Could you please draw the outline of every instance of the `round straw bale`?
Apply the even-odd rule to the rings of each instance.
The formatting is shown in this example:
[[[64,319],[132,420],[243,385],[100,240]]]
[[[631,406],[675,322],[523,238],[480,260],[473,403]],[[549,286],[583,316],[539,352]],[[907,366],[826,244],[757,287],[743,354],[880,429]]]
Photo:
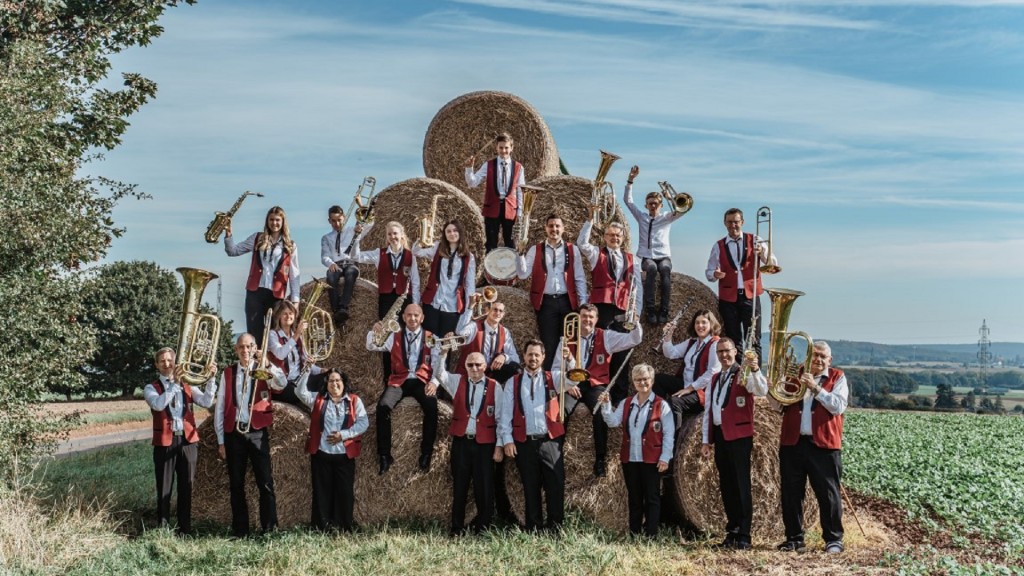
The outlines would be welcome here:
[[[398,221],[403,225],[411,244],[419,239],[420,231],[419,219],[430,214],[434,196],[439,194],[434,233],[434,241],[444,239],[444,224],[450,220],[457,219],[462,226],[465,239],[476,257],[477,269],[480,271],[485,242],[483,222],[479,207],[461,190],[443,181],[429,178],[413,178],[390,185],[380,191],[374,209],[375,224],[360,242],[360,249],[365,250],[387,246],[385,225],[391,221]],[[421,287],[425,287],[430,267],[430,260],[425,258],[418,259]],[[359,265],[362,278],[376,279],[376,267],[372,265]]]
[[[283,403],[274,403],[274,422],[270,434],[270,448],[279,526],[285,528],[310,522],[311,505],[309,470],[309,457],[305,449],[309,426],[309,415],[297,407]],[[200,438],[198,450],[199,454],[192,496],[197,505],[192,508],[195,517],[214,521],[228,526],[231,522],[230,495],[226,463],[218,459],[218,449],[213,417],[205,419],[198,427]],[[250,465],[246,474],[246,491],[250,527],[259,528],[259,494]]]
[[[703,310],[711,310],[719,320],[717,297],[707,285],[695,278],[681,273],[672,272],[672,290],[669,309],[669,320],[678,312],[684,312],[678,321],[673,337],[674,342],[688,338],[687,329],[696,314]],[[642,342],[634,351],[631,358],[632,364],[645,363],[652,365],[657,373],[675,374],[680,360],[669,360],[661,353],[661,343],[663,336],[663,326],[652,326],[645,321],[646,313],[642,314],[644,334]]]
[[[545,221],[549,214],[556,213],[561,216],[564,227],[564,238],[569,241],[575,243],[582,227],[586,220],[590,219],[590,210],[592,190],[592,180],[577,176],[556,175],[538,179],[531,183],[545,189],[537,193],[531,215],[529,238],[531,243],[541,242],[545,237]],[[630,228],[624,212],[616,199],[614,220],[624,224],[624,249],[630,251]],[[594,224],[589,242],[603,247],[604,226]]]
[[[776,541],[784,535],[780,501],[780,475],[778,457],[778,445],[782,416],[771,408],[767,400],[758,397],[754,412],[755,435],[751,459],[751,473],[753,512],[752,537],[757,542],[768,543]],[[692,434],[676,449],[676,457],[683,466],[677,466],[675,477],[676,493],[683,516],[698,530],[716,533],[723,532],[726,522],[719,489],[718,474],[713,458],[703,459],[700,455],[702,436],[699,432]],[[808,485],[804,511],[804,526],[812,526],[816,521],[819,509]]]
[[[494,91],[481,91],[465,94],[449,102],[435,115],[426,133],[423,149],[424,173],[429,177],[445,181],[467,192],[478,206],[482,203],[484,184],[470,190],[465,181],[465,159],[480,152],[475,159],[475,168],[494,157],[494,147],[491,143],[497,134],[505,132],[513,138],[514,146],[513,157],[524,166],[526,182],[530,182],[540,177],[559,174],[559,157],[553,137],[540,114],[526,101],[512,94]]]

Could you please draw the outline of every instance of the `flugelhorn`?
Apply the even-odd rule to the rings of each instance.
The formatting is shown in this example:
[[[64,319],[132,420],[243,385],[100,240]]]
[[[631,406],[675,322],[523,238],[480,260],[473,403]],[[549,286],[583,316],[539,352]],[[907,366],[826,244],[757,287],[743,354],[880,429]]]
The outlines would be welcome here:
[[[420,225],[420,237],[419,242],[421,247],[426,248],[432,247],[435,241],[434,237],[435,233],[438,200],[442,195],[438,194],[433,196],[431,204],[431,209],[429,213],[424,215],[418,220]]]
[[[320,362],[327,359],[330,355],[333,347],[333,340],[334,326],[331,314],[316,305],[323,291],[332,288],[326,281],[313,278],[314,285],[303,309],[300,322],[306,322],[306,327],[301,336],[306,356],[314,362]]]
[[[373,207],[378,196],[374,193],[376,182],[375,178],[367,175],[359,186],[346,214],[354,218],[355,223],[365,224],[373,221]],[[363,192],[365,188],[369,188],[364,197]]]
[[[202,269],[182,267],[175,270],[182,275],[184,286],[184,299],[179,327],[179,342],[176,359],[176,364],[184,369],[181,379],[184,383],[192,385],[201,385],[214,375],[216,368],[212,372],[208,367],[215,362],[220,335],[221,321],[216,315],[199,312],[202,295],[208,282],[219,276]]]
[[[613,163],[621,158],[617,155],[600,150],[601,158],[597,174],[593,182],[591,205],[599,208],[595,216],[598,224],[603,226],[611,222],[615,214],[615,207],[614,188],[610,182],[606,181],[606,177]]]
[[[259,197],[263,197],[262,193],[247,191],[240,196],[227,212],[215,212],[215,216],[208,226],[204,237],[207,243],[217,243],[221,234],[225,231],[233,216],[248,196],[253,195]]]
[[[665,181],[659,181],[658,183],[661,190],[661,194],[667,201],[673,214],[685,214],[693,208],[693,199],[691,195],[685,192],[677,193],[669,182]]]
[[[563,336],[564,346],[569,346],[574,343],[576,349],[575,362],[575,367],[567,371],[563,369],[566,373],[566,377],[572,382],[577,383],[589,380],[590,375],[583,365],[582,356],[582,342],[581,319],[579,313],[572,312],[566,315],[563,324]],[[563,353],[560,349],[559,354]]]
[[[473,295],[474,296],[478,297],[474,306],[474,311],[472,317],[473,320],[478,320],[485,317],[487,314],[487,308],[484,306],[494,303],[497,299],[498,295],[497,288],[493,286],[484,286],[482,291]]]
[[[769,388],[768,392],[776,401],[784,406],[794,404],[802,400],[806,392],[806,386],[798,379],[801,365],[795,356],[795,352],[791,343],[794,338],[803,338],[806,342],[806,356],[802,365],[804,372],[810,372],[813,355],[813,340],[804,332],[798,331],[788,332],[788,324],[793,305],[796,299],[805,294],[799,291],[777,288],[766,288],[771,300],[771,318],[767,378]]]
[[[761,265],[759,256],[756,256],[755,265],[758,265],[760,273],[767,274],[774,274],[781,271],[781,267],[773,263],[773,244],[772,221],[772,215],[770,207],[765,206],[758,208],[755,232],[755,237],[760,239],[760,227],[762,223],[766,223],[767,227],[767,240],[764,241],[767,247],[765,260],[765,264]],[[756,297],[757,291],[757,287],[755,284],[754,290]],[[755,245],[755,255],[756,253],[756,243]]]

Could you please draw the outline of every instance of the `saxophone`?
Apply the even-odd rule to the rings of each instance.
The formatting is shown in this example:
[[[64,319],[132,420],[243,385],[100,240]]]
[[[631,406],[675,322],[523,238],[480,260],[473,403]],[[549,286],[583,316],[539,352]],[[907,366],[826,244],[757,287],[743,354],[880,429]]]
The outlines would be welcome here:
[[[374,345],[378,347],[382,347],[390,334],[399,332],[402,328],[397,319],[404,305],[409,293],[403,293],[389,309],[381,321],[383,326],[381,332],[374,332],[373,341]]]
[[[420,229],[420,238],[419,242],[421,247],[426,248],[433,246],[434,240],[437,212],[437,206],[438,200],[442,195],[438,194],[433,196],[432,200],[430,213],[423,216],[419,219]]]
[[[252,195],[259,197],[263,197],[262,193],[247,191],[241,195],[226,213],[217,211],[214,218],[210,223],[205,234],[205,240],[209,243],[217,243],[221,235],[225,230],[231,219],[235,213],[243,203],[247,196]]]

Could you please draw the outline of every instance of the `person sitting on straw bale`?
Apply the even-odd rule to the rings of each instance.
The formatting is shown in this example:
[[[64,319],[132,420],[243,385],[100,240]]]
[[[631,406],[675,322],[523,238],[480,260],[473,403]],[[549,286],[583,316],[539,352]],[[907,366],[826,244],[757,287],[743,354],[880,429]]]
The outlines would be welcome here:
[[[512,233],[513,225],[521,213],[522,199],[521,186],[526,182],[522,164],[512,159],[511,154],[515,145],[512,138],[508,133],[501,133],[494,138],[494,152],[496,157],[484,163],[479,169],[475,168],[476,155],[468,157],[465,163],[465,176],[467,187],[474,188],[485,181],[485,189],[482,210],[485,226],[485,251],[489,252],[497,247],[498,234],[500,229],[504,247],[515,249]]]
[[[306,356],[301,336],[305,331],[307,323],[303,321],[297,323],[297,308],[293,303],[284,300],[275,304],[273,308],[272,324],[273,328],[268,339],[268,360],[283,370],[288,380],[288,386],[274,397],[277,401],[284,402],[305,408],[296,394],[295,390]],[[313,365],[310,370],[310,374],[316,375],[321,372],[320,367]]]
[[[711,310],[701,310],[693,317],[687,331],[690,337],[676,344],[672,344],[672,335],[676,327],[674,322],[666,324],[663,330],[664,335],[662,350],[665,357],[671,360],[682,360],[674,376],[669,374],[656,374],[654,392],[668,400],[675,416],[675,422],[678,430],[681,424],[683,414],[698,414],[704,412],[705,398],[705,390],[712,377],[722,369],[716,353],[721,325]]]
[[[349,308],[359,271],[354,259],[357,251],[357,239],[370,228],[365,229],[357,220],[353,226],[345,228],[347,218],[341,206],[333,204],[328,211],[328,221],[333,230],[323,236],[321,242],[321,261],[327,269],[326,280],[332,288],[328,293],[335,324],[341,328],[350,316]]]

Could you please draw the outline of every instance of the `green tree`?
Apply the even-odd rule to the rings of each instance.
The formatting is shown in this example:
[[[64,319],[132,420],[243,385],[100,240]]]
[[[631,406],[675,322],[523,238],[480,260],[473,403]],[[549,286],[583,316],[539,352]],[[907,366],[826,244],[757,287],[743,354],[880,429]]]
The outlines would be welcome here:
[[[976,395],[974,391],[971,391],[961,399],[961,405],[966,411],[974,412],[976,408]]]
[[[936,389],[935,409],[940,410],[955,410],[958,406],[952,387],[947,383],[939,384]]]
[[[77,370],[95,351],[94,333],[76,321],[82,313],[79,267],[103,257],[111,242],[123,232],[114,224],[111,212],[116,203],[127,196],[139,196],[133,186],[88,174],[87,164],[118,144],[131,115],[155,94],[155,84],[136,74],[124,74],[122,88],[104,88],[111,67],[109,57],[125,48],[147,44],[162,31],[155,22],[167,7],[180,3],[176,0],[124,0],[86,1],[25,0],[0,4],[0,206],[5,216],[6,231],[0,238],[0,297],[7,315],[5,337],[0,340],[0,424],[0,483],[9,479],[17,460],[38,454],[53,446],[69,422],[48,416],[40,403],[44,391],[56,384],[79,388],[85,381]]]

